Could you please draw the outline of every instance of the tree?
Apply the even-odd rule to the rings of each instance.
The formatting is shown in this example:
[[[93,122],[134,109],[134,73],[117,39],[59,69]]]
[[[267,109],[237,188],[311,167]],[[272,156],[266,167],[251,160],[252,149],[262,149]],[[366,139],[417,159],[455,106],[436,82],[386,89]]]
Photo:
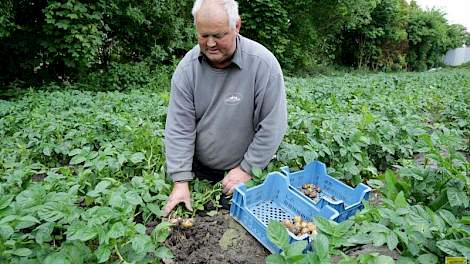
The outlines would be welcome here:
[[[459,47],[463,45],[464,41],[464,28],[460,25],[449,25],[441,10],[433,9],[428,11],[424,11],[412,5],[410,9],[410,17],[409,24],[407,28],[409,48],[407,54],[408,68],[412,70],[424,70],[430,67],[435,67],[442,64],[442,56],[446,53],[448,49]]]

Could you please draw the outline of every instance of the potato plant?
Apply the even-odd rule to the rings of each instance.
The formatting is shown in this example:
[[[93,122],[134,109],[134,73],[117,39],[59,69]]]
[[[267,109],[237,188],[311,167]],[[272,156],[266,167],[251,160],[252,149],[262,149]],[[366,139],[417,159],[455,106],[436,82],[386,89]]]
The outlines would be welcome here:
[[[163,244],[172,226],[163,216],[163,207],[171,190],[171,181],[166,177],[163,137],[169,93],[135,89],[131,91],[102,93],[77,90],[78,86],[64,87],[52,86],[42,90],[30,91],[9,100],[0,100],[0,262],[11,263],[157,263],[162,259],[171,258],[172,254]],[[278,151],[266,171],[274,171],[283,166],[298,168],[315,159],[326,163],[330,174],[353,186],[359,182],[366,182],[383,196],[376,206],[368,206],[350,221],[338,224],[315,219],[317,234],[313,242],[317,253],[304,255],[312,263],[319,263],[349,248],[370,243],[400,252],[402,263],[442,263],[445,256],[468,256],[469,165],[470,110],[470,74],[468,69],[443,69],[433,72],[416,73],[372,74],[308,78],[286,78],[289,113],[289,129]],[[194,212],[176,211],[175,217],[191,218],[200,213],[215,214],[219,208],[217,202],[221,196],[221,187],[195,181],[191,185]],[[300,244],[292,248],[284,243],[286,228],[279,223],[282,229],[273,236],[291,255],[275,256],[268,259],[304,259]],[[349,260],[344,263],[366,263],[367,259],[385,259],[373,255]],[[250,185],[261,183],[264,175],[258,170]]]

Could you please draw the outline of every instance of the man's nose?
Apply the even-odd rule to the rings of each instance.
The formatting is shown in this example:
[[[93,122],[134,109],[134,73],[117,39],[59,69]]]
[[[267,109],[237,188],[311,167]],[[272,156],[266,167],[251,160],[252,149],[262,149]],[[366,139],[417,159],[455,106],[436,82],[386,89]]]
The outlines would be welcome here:
[[[207,42],[207,46],[210,47],[214,47],[216,46],[216,42],[213,37],[209,37]]]

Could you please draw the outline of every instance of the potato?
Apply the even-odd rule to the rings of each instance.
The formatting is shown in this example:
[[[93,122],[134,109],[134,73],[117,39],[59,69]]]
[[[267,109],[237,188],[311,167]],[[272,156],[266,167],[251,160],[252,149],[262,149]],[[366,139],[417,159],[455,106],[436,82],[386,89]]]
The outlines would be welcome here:
[[[300,235],[309,234],[309,232],[310,232],[308,228],[302,228],[300,232]]]
[[[179,225],[181,223],[182,219],[181,217],[176,217],[178,218],[170,218],[168,221],[170,224],[178,226],[176,225]]]
[[[180,225],[184,228],[189,228],[193,227],[193,219],[191,218],[187,218],[189,219],[184,219],[181,223]]]
[[[300,223],[302,220],[300,216],[294,216],[293,219],[295,223]]]

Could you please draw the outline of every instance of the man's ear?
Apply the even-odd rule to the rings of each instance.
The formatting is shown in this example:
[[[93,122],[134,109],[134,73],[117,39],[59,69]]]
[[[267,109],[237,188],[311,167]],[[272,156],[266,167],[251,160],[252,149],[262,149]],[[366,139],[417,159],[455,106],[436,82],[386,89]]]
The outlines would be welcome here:
[[[236,23],[236,32],[239,33],[241,26],[241,20],[239,16]]]

